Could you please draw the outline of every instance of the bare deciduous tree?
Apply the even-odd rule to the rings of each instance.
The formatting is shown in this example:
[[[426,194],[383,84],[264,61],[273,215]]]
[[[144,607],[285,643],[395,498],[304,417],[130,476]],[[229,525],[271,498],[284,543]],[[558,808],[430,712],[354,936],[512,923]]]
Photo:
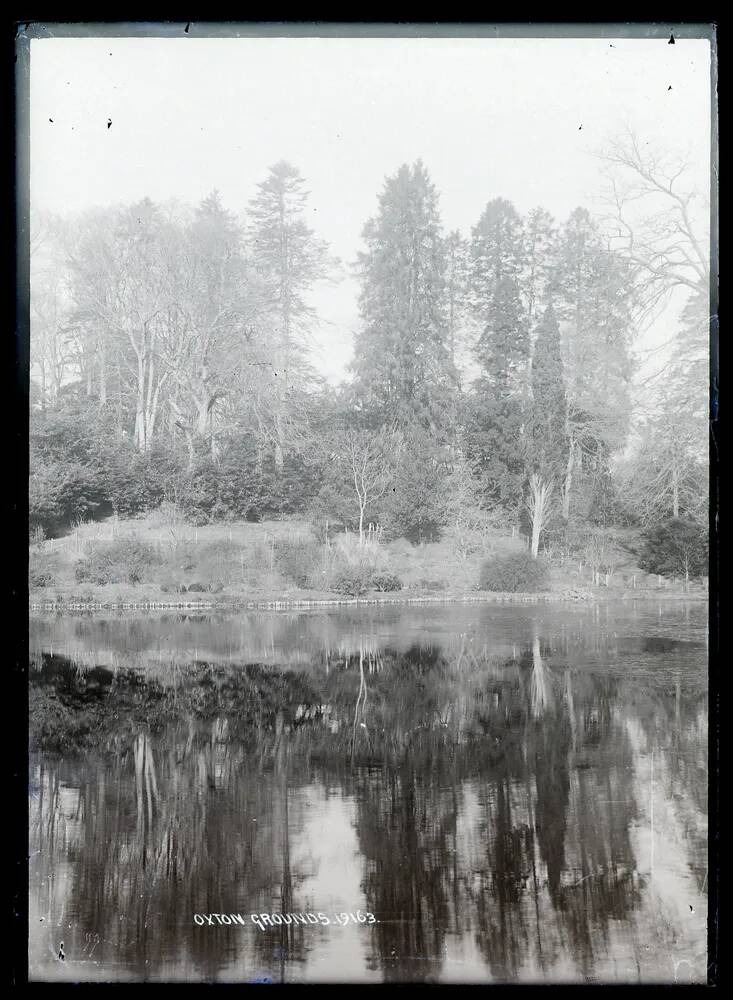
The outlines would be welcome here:
[[[367,509],[386,494],[392,482],[395,466],[403,446],[402,436],[397,431],[383,430],[377,433],[349,430],[335,436],[332,443],[331,460],[336,462],[353,489],[358,507],[359,540],[360,546],[365,544],[364,522]]]
[[[92,216],[83,221],[76,232],[69,235],[67,250],[78,317],[121,343],[120,366],[130,384],[135,406],[135,442],[141,452],[149,451],[152,446],[165,386],[173,377],[180,352],[185,325],[176,298],[177,247],[175,227],[162,217],[152,202],[147,200],[116,213],[112,226],[104,216]]]
[[[611,142],[601,155],[606,164],[608,187],[607,201],[609,209],[605,222],[612,248],[621,251],[634,268],[637,303],[644,314],[649,314],[666,301],[676,287],[708,296],[710,274],[706,201],[690,182],[690,164],[682,157],[657,151],[628,128],[625,134]]]
[[[532,526],[531,547],[532,558],[537,558],[539,550],[539,544],[542,531],[546,525],[550,515],[553,489],[553,483],[537,474],[532,474],[529,483],[529,490],[526,501],[526,506]]]
[[[56,405],[62,387],[70,377],[78,360],[76,346],[69,320],[68,298],[65,294],[59,274],[54,269],[34,267],[32,262],[32,297],[30,305],[31,345],[31,369],[39,389],[39,401],[41,409]]]

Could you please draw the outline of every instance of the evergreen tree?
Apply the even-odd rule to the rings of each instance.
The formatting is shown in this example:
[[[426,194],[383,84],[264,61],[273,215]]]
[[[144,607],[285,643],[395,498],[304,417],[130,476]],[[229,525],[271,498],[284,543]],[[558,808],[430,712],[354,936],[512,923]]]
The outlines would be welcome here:
[[[499,197],[489,202],[471,234],[468,294],[471,314],[478,329],[474,352],[482,374],[474,385],[474,397],[467,423],[465,444],[469,459],[480,471],[487,495],[516,515],[520,506],[525,472],[522,450],[522,439],[525,422],[523,391],[525,387],[529,345],[526,327],[526,313],[521,296],[521,279],[524,262],[522,221],[513,204]]]
[[[526,323],[526,312],[522,301],[520,284],[524,262],[523,231],[522,221],[513,204],[499,197],[488,203],[477,225],[472,229],[470,289],[471,307],[479,332],[476,348],[476,356],[485,378],[503,395],[520,388],[529,355],[529,341]]]
[[[542,304],[546,300],[548,287],[551,280],[553,263],[556,250],[556,232],[553,219],[549,213],[541,207],[537,207],[528,214],[525,225],[524,258],[524,266],[521,283],[522,295],[530,335],[537,332],[536,323]]]
[[[446,495],[446,486],[448,474],[447,456],[435,447],[434,438],[423,428],[413,424],[412,429],[405,435],[391,490],[386,495],[382,504],[383,515],[382,520],[391,535],[404,537],[414,543],[436,541],[447,519],[448,499]]]
[[[445,242],[446,254],[446,289],[448,321],[447,343],[452,364],[456,364],[458,352],[462,344],[462,336],[468,286],[468,246],[458,230],[453,230],[448,235]]]
[[[250,221],[249,244],[254,265],[265,281],[271,318],[270,342],[272,350],[272,370],[276,388],[273,403],[275,458],[278,468],[282,468],[287,436],[288,414],[292,386],[302,380],[308,373],[304,348],[304,336],[313,317],[313,311],[307,302],[307,294],[316,282],[326,277],[328,270],[327,247],[304,221],[308,193],[304,189],[304,181],[295,167],[282,161],[271,167],[267,179],[259,185],[259,192],[250,204]]]
[[[644,536],[644,544],[639,557],[639,564],[646,572],[671,576],[684,576],[687,582],[691,578],[707,575],[708,569],[708,541],[706,527],[695,522],[678,518],[673,518],[657,524],[647,530]]]
[[[456,376],[447,345],[448,324],[446,294],[446,248],[442,233],[437,193],[421,160],[411,166],[403,165],[394,176],[387,178],[379,200],[377,215],[368,221],[362,233],[367,249],[359,255],[361,331],[356,339],[352,369],[355,374],[355,392],[361,399],[362,413],[367,422],[407,428],[415,424],[442,438],[449,430],[455,405]]]
[[[567,454],[567,403],[564,374],[560,331],[553,305],[549,304],[537,325],[536,339],[532,364],[532,400],[531,409],[528,464],[535,471],[550,479],[558,478],[564,471]]]
[[[524,408],[521,398],[517,396],[499,396],[487,380],[481,379],[474,385],[472,395],[467,407],[463,446],[468,460],[478,470],[487,498],[503,507],[515,517],[518,513],[521,502],[523,485],[526,478],[526,465],[521,445],[525,416]]]

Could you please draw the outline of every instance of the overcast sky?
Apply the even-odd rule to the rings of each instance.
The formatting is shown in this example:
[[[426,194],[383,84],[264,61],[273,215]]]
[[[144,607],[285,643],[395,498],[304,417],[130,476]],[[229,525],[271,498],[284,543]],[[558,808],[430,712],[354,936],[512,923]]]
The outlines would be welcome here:
[[[34,39],[31,44],[31,201],[33,208],[62,212],[142,199],[198,201],[216,187],[228,208],[242,212],[271,164],[285,158],[299,168],[309,188],[312,226],[345,262],[354,261],[364,221],[373,214],[384,178],[404,163],[422,158],[438,188],[444,225],[468,233],[489,199],[499,196],[512,200],[521,212],[541,204],[561,220],[579,203],[593,209],[602,184],[594,151],[629,124],[642,140],[687,153],[701,189],[708,189],[710,134],[710,46],[707,40],[589,39],[400,39],[306,38],[203,39],[183,35],[179,38]],[[319,288],[314,301],[324,321],[316,334],[319,366],[329,379],[339,379],[350,356],[352,331],[357,327],[356,284],[348,277],[338,285]],[[640,342],[641,349],[660,340],[675,321],[671,312]]]

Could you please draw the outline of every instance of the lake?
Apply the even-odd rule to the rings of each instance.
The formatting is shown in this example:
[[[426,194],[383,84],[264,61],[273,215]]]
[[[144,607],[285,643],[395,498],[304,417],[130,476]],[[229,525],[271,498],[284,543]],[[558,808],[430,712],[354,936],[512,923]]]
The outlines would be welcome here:
[[[34,616],[30,633],[30,815],[29,978],[78,981],[531,983],[705,982],[707,942],[707,604],[643,601],[596,604],[393,606],[227,615]]]

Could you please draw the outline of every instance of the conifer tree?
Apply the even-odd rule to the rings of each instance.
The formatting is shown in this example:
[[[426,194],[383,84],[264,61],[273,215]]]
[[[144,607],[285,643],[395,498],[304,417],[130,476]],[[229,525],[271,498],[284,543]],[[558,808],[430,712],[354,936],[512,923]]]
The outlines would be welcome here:
[[[524,258],[522,221],[513,205],[504,199],[498,198],[488,203],[478,223],[472,230],[471,249],[471,307],[479,332],[476,348],[476,357],[482,369],[482,373],[501,395],[517,391],[521,386],[529,354],[529,343],[525,311],[521,295],[521,280]]]
[[[456,364],[458,352],[462,344],[468,285],[468,245],[458,230],[453,230],[448,235],[445,242],[446,254],[446,291],[448,328],[447,341],[452,364]]]
[[[254,265],[265,279],[272,323],[271,342],[273,353],[273,374],[276,385],[273,416],[276,466],[282,470],[287,433],[289,402],[292,387],[306,374],[304,337],[313,318],[313,311],[307,302],[307,293],[316,282],[326,277],[328,270],[327,246],[306,223],[305,214],[308,192],[304,190],[304,181],[297,169],[282,160],[271,167],[267,178],[259,186],[259,192],[250,204],[250,222],[249,245]]]
[[[547,297],[555,263],[557,234],[553,218],[544,208],[536,207],[530,211],[526,218],[524,230],[525,237],[524,241],[523,270],[521,282],[522,299],[525,310],[527,326],[532,344],[537,333],[537,321]],[[531,381],[531,362],[527,367],[527,379]]]
[[[446,248],[439,214],[437,193],[421,160],[410,166],[402,165],[395,175],[386,179],[376,214],[362,230],[367,250],[359,255],[361,331],[356,339],[352,369],[355,374],[355,392],[360,398],[364,420],[375,425],[390,425],[406,430],[415,424],[441,439],[448,433],[455,404],[456,376],[447,345],[448,324],[446,290]]]
[[[529,464],[533,470],[550,479],[555,479],[563,474],[567,452],[567,401],[565,385],[560,331],[553,305],[549,303],[537,324],[536,339],[532,363],[532,396],[529,443]]]

